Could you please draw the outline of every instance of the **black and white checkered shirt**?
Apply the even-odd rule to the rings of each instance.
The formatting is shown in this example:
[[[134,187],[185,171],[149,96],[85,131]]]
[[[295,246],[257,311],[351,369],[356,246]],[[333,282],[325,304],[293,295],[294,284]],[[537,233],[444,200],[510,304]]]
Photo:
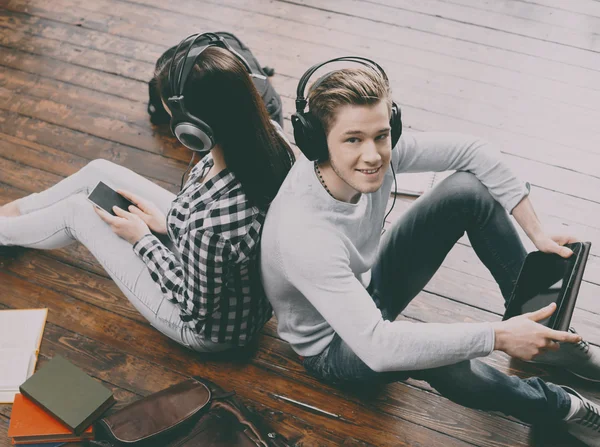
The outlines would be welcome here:
[[[153,279],[171,302],[178,303],[181,308],[180,316],[193,330],[214,342],[228,342],[237,345],[245,345],[272,315],[272,309],[264,294],[256,271],[260,232],[265,218],[265,212],[249,206],[241,185],[232,172],[225,169],[204,183],[199,182],[213,165],[214,161],[209,153],[194,167],[187,182],[172,204],[167,217],[168,234],[178,253],[173,253],[153,235],[147,235],[134,245],[133,249],[146,264]]]

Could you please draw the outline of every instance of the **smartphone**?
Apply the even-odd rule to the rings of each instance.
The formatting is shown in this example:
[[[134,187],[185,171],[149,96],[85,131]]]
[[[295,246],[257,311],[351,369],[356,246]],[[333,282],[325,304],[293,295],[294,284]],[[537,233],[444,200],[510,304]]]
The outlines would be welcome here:
[[[573,255],[568,258],[564,258],[556,254],[543,253],[538,251],[528,254],[523,265],[516,284],[508,304],[503,320],[526,313],[536,311],[554,302],[557,306],[555,312],[548,318],[538,322],[544,325],[557,330],[568,330],[586,263],[589,254],[590,242],[578,242],[565,245],[573,251]]]
[[[129,206],[135,204],[118,193],[103,182],[99,182],[94,189],[88,196],[88,200],[112,215],[116,215],[112,209],[114,205],[124,210],[128,211]]]

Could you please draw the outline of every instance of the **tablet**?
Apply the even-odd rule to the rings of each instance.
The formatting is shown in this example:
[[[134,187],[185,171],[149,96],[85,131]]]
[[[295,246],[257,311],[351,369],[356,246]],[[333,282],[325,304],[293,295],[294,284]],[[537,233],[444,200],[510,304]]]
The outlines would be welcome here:
[[[130,205],[136,205],[102,182],[99,182],[92,192],[88,195],[88,200],[109,213],[114,216],[117,215],[112,211],[113,206],[117,206],[123,210],[128,211]]]
[[[564,331],[568,330],[591,245],[589,242],[577,242],[565,245],[573,251],[573,255],[567,259],[555,254],[550,254],[537,251],[528,254],[523,265],[516,284],[508,303],[503,320],[526,313],[536,311],[554,302],[558,307],[549,318],[538,322],[553,329]]]

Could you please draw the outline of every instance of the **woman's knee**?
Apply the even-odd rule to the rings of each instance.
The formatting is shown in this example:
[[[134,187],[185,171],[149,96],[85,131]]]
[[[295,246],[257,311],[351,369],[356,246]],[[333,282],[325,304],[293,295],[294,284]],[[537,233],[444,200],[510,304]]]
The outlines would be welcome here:
[[[84,166],[80,172],[95,176],[96,177],[113,169],[117,165],[109,160],[103,159],[98,158],[91,161],[85,166]]]
[[[89,193],[103,177],[105,177],[104,173],[108,170],[113,163],[103,159],[96,159],[91,161],[82,168],[76,173],[74,175],[77,179],[78,191],[85,193]]]
[[[89,201],[85,192],[74,194],[65,199],[62,204],[65,208],[63,210],[67,222],[70,226],[74,226],[75,219],[90,221],[90,219],[101,219],[96,214],[94,210],[94,205]]]

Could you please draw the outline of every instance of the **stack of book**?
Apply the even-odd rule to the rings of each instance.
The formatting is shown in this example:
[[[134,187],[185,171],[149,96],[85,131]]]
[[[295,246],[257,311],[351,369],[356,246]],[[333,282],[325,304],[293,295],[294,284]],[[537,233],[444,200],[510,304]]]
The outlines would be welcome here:
[[[21,393],[15,396],[7,435],[12,438],[12,444],[50,446],[56,446],[63,442],[70,442],[94,439],[92,425],[114,402],[112,392],[65,359],[57,355],[19,387]]]

